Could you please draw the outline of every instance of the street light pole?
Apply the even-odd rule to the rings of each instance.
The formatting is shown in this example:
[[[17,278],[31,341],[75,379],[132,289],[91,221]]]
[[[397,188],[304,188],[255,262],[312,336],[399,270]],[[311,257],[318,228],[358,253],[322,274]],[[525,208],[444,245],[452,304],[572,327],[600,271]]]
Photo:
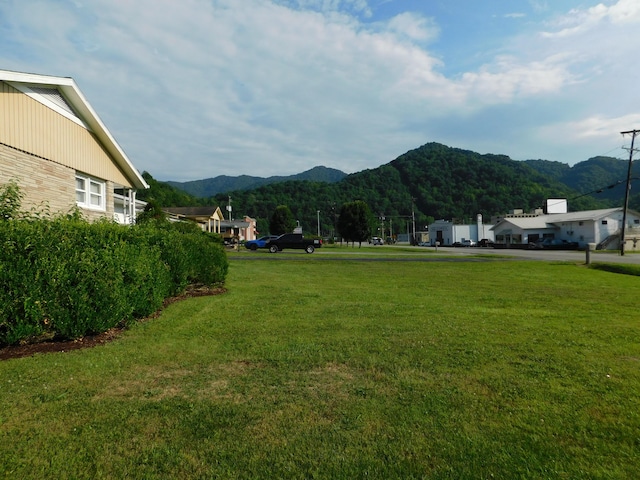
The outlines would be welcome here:
[[[319,238],[321,236],[320,227],[320,210],[317,210],[317,234]]]

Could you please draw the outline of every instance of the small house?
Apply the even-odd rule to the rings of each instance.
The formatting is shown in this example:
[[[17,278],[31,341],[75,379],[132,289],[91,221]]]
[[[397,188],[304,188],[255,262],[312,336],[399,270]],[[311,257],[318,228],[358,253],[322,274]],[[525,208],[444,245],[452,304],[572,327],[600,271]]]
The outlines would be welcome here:
[[[197,223],[203,231],[221,234],[221,223],[224,219],[223,214],[219,207],[205,206],[201,207],[167,207],[162,209],[168,216],[171,221],[191,221]]]

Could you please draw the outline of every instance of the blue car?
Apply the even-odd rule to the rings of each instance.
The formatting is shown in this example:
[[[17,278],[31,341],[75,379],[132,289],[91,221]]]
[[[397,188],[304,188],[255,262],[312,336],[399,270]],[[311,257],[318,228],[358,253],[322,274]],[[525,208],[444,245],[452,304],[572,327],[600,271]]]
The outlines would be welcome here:
[[[254,240],[246,241],[244,245],[248,249],[256,251],[259,248],[265,248],[268,241],[272,239],[277,238],[277,236],[273,235],[267,235],[269,236],[264,236],[256,240]]]

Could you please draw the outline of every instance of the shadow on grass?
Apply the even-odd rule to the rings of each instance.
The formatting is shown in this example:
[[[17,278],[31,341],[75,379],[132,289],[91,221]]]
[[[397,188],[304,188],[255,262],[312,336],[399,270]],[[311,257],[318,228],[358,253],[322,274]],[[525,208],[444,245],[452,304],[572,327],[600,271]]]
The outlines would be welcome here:
[[[598,263],[590,265],[590,268],[609,272],[614,273],[636,276],[640,276],[640,266],[636,265],[610,264],[608,263]]]

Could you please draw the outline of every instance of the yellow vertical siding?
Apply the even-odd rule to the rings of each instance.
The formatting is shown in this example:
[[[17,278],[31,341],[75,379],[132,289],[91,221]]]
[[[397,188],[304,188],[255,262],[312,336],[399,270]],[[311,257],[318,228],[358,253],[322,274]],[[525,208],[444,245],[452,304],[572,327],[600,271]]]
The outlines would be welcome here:
[[[13,147],[47,159],[104,180],[109,180],[126,187],[132,186],[93,134],[83,127],[5,83],[0,81],[0,142]]]

